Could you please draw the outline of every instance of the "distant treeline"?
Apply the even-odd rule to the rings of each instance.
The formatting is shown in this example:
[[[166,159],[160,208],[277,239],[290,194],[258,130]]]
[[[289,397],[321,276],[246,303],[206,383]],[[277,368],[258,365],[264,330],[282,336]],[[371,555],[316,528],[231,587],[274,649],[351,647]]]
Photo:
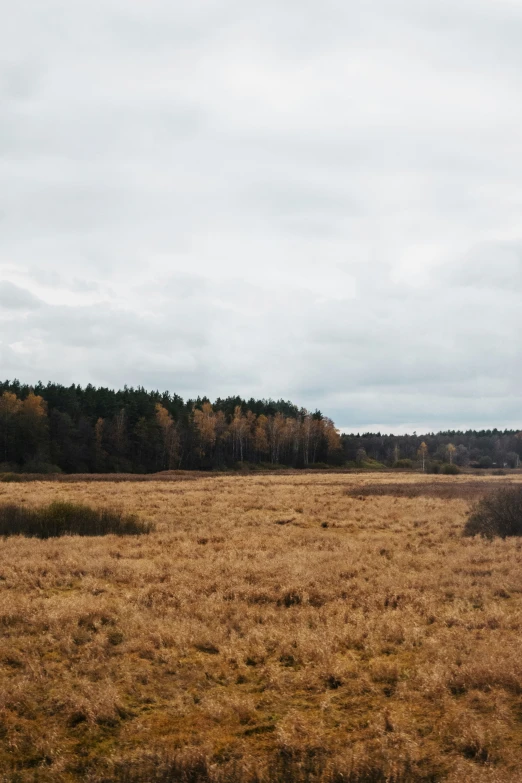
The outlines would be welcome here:
[[[67,386],[52,383],[29,386],[16,381],[0,382],[0,471],[90,473],[116,472],[145,473],[175,469],[223,469],[246,465],[306,467],[317,463],[339,465],[345,463],[339,435],[332,421],[317,411],[311,413],[286,401],[260,400],[231,397],[210,402],[208,398],[184,401],[180,396],[137,388],[127,388],[117,391],[106,388]]]
[[[435,434],[397,436],[368,433],[357,435],[342,435],[341,440],[345,459],[348,463],[368,467],[375,461],[387,466],[423,468],[428,471],[437,472],[442,464],[452,464],[460,467],[485,468],[519,468],[522,458],[522,431],[498,429],[477,431],[448,431]]]

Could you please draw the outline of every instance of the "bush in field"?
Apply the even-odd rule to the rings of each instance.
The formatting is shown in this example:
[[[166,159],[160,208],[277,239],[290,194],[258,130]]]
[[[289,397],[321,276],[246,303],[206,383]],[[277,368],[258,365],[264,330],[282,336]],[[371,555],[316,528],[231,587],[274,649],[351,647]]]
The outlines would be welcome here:
[[[457,465],[449,463],[447,463],[443,465],[441,470],[442,474],[447,475],[457,475],[461,473],[461,471]]]
[[[512,488],[502,489],[485,497],[476,505],[466,523],[463,534],[469,536],[480,535],[487,538],[500,537],[505,538],[509,536],[522,536],[522,485]]]
[[[55,502],[37,509],[28,508],[24,505],[12,503],[0,506],[0,536],[21,535],[45,539],[64,535],[97,536],[109,534],[126,535],[137,535],[151,532],[152,526],[148,523],[143,522],[133,515],[126,515],[122,511],[111,509],[94,509],[85,505],[66,502]]]
[[[411,469],[413,468],[413,464],[412,460],[407,458],[403,458],[396,461],[393,466],[394,468],[405,469]]]

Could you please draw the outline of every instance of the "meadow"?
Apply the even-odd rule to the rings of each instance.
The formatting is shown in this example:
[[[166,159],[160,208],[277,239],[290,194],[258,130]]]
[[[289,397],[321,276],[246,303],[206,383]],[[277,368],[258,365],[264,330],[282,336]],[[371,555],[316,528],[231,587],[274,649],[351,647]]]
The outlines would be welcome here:
[[[62,537],[45,540],[15,536],[0,540],[0,782],[185,783],[305,783],[511,783],[522,779],[522,539],[464,538],[462,532],[471,503],[493,487],[521,477],[319,474],[199,476],[186,480],[29,482],[0,484],[0,503],[22,503],[31,508],[59,500],[122,509],[155,526],[152,532],[139,536]]]

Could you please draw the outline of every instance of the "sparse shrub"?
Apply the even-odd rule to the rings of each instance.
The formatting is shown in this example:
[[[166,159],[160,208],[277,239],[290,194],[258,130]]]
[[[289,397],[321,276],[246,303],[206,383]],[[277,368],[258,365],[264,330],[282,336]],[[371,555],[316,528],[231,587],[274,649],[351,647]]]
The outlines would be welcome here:
[[[457,465],[451,463],[447,463],[442,465],[442,473],[445,475],[457,475],[461,473],[461,471]]]
[[[411,459],[403,458],[405,459],[400,459],[395,462],[393,467],[395,468],[402,469],[412,469],[413,467],[413,463]]]
[[[66,535],[97,536],[109,534],[126,535],[135,535],[149,533],[152,528],[151,524],[140,521],[136,516],[125,514],[121,511],[113,509],[94,509],[86,505],[58,501],[37,509],[32,509],[20,504],[13,503],[0,506],[0,536],[21,535],[45,539]]]
[[[12,472],[8,472],[6,473],[0,474],[0,481],[5,483],[14,482],[20,482],[24,481],[24,477],[19,474]]]
[[[511,536],[522,536],[522,486],[502,489],[481,499],[472,512],[466,523],[464,530],[464,535],[469,536],[480,535],[487,538],[499,537],[504,538]]]
[[[378,461],[371,458],[367,458],[362,466],[363,468],[371,470],[380,470],[385,469],[386,466],[382,463]]]
[[[441,470],[441,463],[436,461],[428,463],[426,470],[427,473],[432,474],[439,474]]]

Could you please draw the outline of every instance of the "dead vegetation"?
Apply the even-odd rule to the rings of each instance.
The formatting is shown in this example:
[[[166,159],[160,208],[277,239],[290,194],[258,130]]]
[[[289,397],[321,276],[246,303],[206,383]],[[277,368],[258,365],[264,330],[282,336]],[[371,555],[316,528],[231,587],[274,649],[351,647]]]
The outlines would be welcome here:
[[[466,523],[464,531],[465,535],[471,536],[479,534],[488,538],[493,538],[497,536],[504,538],[511,536],[522,536],[522,486],[512,486],[507,488],[503,488],[487,495],[478,502]]]
[[[386,482],[381,482],[358,484],[346,490],[346,494],[351,497],[389,496],[400,498],[410,498],[429,497],[445,499],[460,499],[473,501],[485,495],[503,488],[507,489],[512,486],[512,481],[499,481],[495,479],[478,479],[470,480],[450,478],[431,480],[422,475],[416,475],[416,481]]]
[[[512,538],[490,540],[461,536],[470,505],[463,497],[364,495],[360,487],[371,484],[372,476],[292,476],[209,477],[170,483],[9,483],[0,485],[0,501],[33,508],[58,500],[102,507],[115,502],[123,509],[155,523],[155,532],[143,537],[3,539],[0,557],[0,781],[67,783],[80,780],[95,783],[306,783],[436,783],[511,783],[520,779],[522,756],[522,664],[520,653],[522,594],[522,541]],[[404,483],[412,487],[424,477],[404,476]],[[440,478],[429,483],[463,482],[463,478]]]
[[[115,508],[92,508],[84,504],[59,501],[55,501],[42,507],[32,508],[23,504],[11,503],[0,505],[0,536],[20,535],[45,539],[67,535],[90,536],[101,536],[111,534],[120,535],[138,535],[150,533],[153,526],[132,515]]]
[[[203,477],[213,475],[209,472],[181,470],[171,470],[158,473],[143,474],[121,473],[87,473],[83,474],[75,473],[50,473],[46,474],[36,473],[22,473],[8,472],[0,473],[0,483],[57,482],[69,483],[86,482],[104,482],[111,483],[130,482],[135,483],[165,481],[182,481],[197,480]]]

